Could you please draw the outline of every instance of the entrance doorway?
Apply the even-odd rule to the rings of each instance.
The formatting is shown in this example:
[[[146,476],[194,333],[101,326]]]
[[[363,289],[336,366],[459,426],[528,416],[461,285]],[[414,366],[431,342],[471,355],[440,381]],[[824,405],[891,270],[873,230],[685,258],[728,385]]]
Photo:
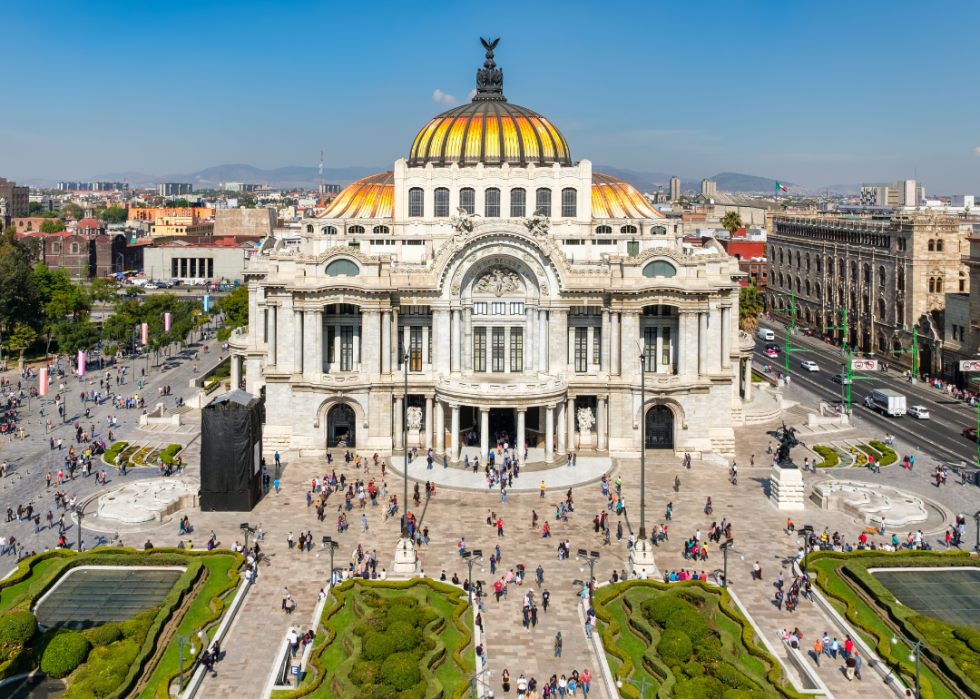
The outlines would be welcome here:
[[[674,443],[674,418],[673,413],[667,406],[657,405],[648,410],[645,420],[646,444],[646,449],[673,449]]]
[[[327,447],[351,448],[356,446],[356,418],[355,411],[348,404],[339,404],[334,406],[329,410],[327,420]]]
[[[516,432],[516,421],[515,410],[510,408],[504,408],[502,409],[491,409],[488,416],[489,436],[489,443],[495,447],[494,433],[507,432],[506,441],[513,446]]]

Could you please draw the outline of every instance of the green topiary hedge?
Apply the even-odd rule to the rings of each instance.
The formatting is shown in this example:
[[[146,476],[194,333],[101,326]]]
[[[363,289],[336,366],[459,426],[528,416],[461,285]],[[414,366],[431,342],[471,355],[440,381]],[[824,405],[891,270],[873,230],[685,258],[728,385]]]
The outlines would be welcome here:
[[[697,613],[695,606],[691,603],[675,595],[664,595],[643,604],[643,610],[648,618],[655,623],[662,626],[673,613],[680,610],[688,610]]]
[[[95,627],[82,632],[88,638],[92,645],[97,647],[106,646],[119,640],[123,637],[119,624],[113,623],[108,623],[101,626]]]
[[[11,611],[0,618],[0,646],[23,646],[33,639],[38,634],[38,627],[35,615],[28,610]]]
[[[703,676],[695,679],[679,682],[674,689],[674,696],[678,699],[723,699],[725,688],[721,682],[713,677],[707,676]]]
[[[693,650],[691,640],[686,633],[677,629],[668,629],[662,635],[657,647],[657,651],[668,665],[683,664],[690,660]]]
[[[82,633],[71,631],[64,631],[56,635],[48,642],[41,658],[40,670],[51,677],[64,678],[85,661],[92,647],[88,639]]]
[[[879,465],[884,466],[890,465],[896,462],[898,458],[898,456],[896,452],[882,442],[873,439],[870,443],[877,451],[881,453],[881,457]]]
[[[693,644],[703,640],[708,636],[709,632],[708,624],[700,614],[692,609],[680,609],[671,614],[667,619],[665,627],[668,631],[673,630],[682,631],[690,640]]]
[[[421,680],[421,674],[417,659],[407,653],[400,652],[387,657],[381,667],[381,675],[385,682],[400,691],[409,689],[416,686]]]
[[[828,468],[837,466],[840,461],[838,454],[831,448],[820,445],[813,446],[813,451],[820,455],[823,459],[822,463],[817,464],[817,468]]]

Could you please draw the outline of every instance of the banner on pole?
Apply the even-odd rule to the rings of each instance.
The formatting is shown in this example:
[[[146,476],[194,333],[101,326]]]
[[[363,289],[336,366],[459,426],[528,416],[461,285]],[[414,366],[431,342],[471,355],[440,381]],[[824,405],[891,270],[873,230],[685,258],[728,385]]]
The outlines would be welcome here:
[[[164,320],[165,332],[169,332],[171,325],[171,313],[164,313]]]
[[[148,344],[148,324],[144,323],[141,326],[141,338],[143,346]]]
[[[84,350],[78,350],[78,376],[80,377],[85,375],[86,367],[86,356]]]
[[[851,363],[852,370],[870,371],[879,369],[878,362],[877,360],[861,359],[854,359]]]
[[[959,367],[961,372],[969,372],[980,371],[980,361],[968,360],[963,360],[959,362]]]
[[[48,393],[48,368],[42,368],[39,373],[39,396],[46,396]]]
[[[209,295],[205,295],[204,298],[204,311],[205,313],[209,313],[210,307],[210,299]]]

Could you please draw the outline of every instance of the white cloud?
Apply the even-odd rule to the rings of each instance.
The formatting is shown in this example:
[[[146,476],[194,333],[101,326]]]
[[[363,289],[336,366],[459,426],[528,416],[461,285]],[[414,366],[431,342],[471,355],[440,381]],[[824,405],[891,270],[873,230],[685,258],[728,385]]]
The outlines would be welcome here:
[[[980,147],[977,147],[975,150],[976,155],[979,156],[980,156]]]
[[[433,100],[437,103],[443,104],[449,106],[453,106],[457,104],[457,99],[453,95],[445,93],[438,89],[436,89],[433,94]]]
[[[468,94],[468,99],[471,100],[474,98],[477,93],[477,91],[474,87]]]

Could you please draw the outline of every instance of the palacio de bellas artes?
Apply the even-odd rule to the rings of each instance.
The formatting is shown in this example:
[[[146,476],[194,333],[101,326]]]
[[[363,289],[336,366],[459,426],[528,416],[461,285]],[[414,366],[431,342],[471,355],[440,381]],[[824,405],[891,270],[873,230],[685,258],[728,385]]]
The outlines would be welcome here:
[[[546,117],[508,101],[490,51],[487,68],[500,79],[479,82],[473,101],[440,114],[424,125],[392,170],[350,184],[318,217],[304,220],[298,247],[269,240],[247,267],[251,324],[232,339],[233,377],[245,376],[246,391],[266,394],[264,449],[316,455],[341,445],[364,451],[398,455],[405,447],[429,450],[452,465],[486,454],[495,434],[507,433],[509,444],[528,444],[528,461],[560,466],[571,454],[639,456],[643,419],[648,447],[728,458],[734,456],[734,426],[745,422],[745,404],[753,399],[749,371],[753,340],[738,329],[739,266],[714,240],[695,248],[683,244],[680,230],[626,182],[593,172],[590,160],[575,160],[565,136]],[[641,396],[641,371],[645,372],[645,396]]]

